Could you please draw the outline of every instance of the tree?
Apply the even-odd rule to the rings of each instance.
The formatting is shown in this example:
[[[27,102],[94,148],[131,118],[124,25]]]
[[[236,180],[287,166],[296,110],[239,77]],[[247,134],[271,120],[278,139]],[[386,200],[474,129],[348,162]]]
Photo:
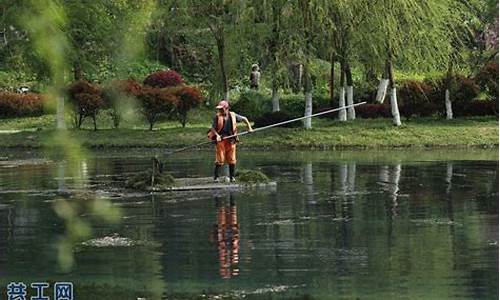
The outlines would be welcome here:
[[[326,8],[323,18],[324,22],[324,27],[328,29],[326,32],[326,38],[330,41],[331,45],[328,49],[332,52],[330,56],[331,68],[330,85],[331,101],[333,105],[333,98],[334,66],[336,61],[340,61],[340,68],[341,76],[339,100],[339,107],[344,107],[347,93],[347,105],[354,105],[353,82],[351,67],[351,60],[356,53],[352,51],[357,41],[357,39],[363,38],[355,33],[363,15],[362,10],[366,8],[357,5],[357,1],[349,1],[343,0],[334,2],[326,1],[322,5]],[[355,119],[355,111],[354,107],[339,110],[339,120],[343,121]]]
[[[200,92],[196,87],[188,86],[182,86],[184,87],[177,88],[175,92],[176,98],[175,107],[176,111],[179,121],[184,128],[187,121],[187,113],[193,108],[197,106],[202,102],[203,98]]]
[[[129,110],[135,101],[138,95],[141,93],[142,87],[139,83],[131,79],[127,80],[115,80],[110,82],[104,87],[103,92],[103,99],[105,103],[105,107],[109,109],[109,113],[113,120],[113,124],[114,128],[118,128],[123,118],[126,114],[127,110]]]
[[[303,26],[301,31],[302,35],[303,46],[302,47],[304,61],[304,76],[305,80],[304,84],[305,106],[305,111],[304,116],[310,116],[312,113],[312,99],[313,87],[311,78],[310,63],[311,56],[313,55],[313,21],[314,23],[312,10],[314,5],[313,1],[302,0],[298,0],[298,8],[300,11],[301,21],[300,25]],[[311,118],[306,118],[304,121],[304,129],[312,129]]]
[[[384,62],[384,78],[388,81],[391,97],[391,109],[394,125],[400,126],[401,122],[398,108],[394,70],[395,64],[403,66],[408,70],[442,70],[446,68],[451,53],[449,43],[451,34],[445,25],[448,20],[444,19],[447,15],[448,8],[452,0],[432,0],[428,1],[406,0],[378,0],[374,1],[363,0],[362,7],[366,5],[365,14],[359,28],[364,35],[360,48],[366,51],[365,55],[371,59],[368,60],[373,64]]]
[[[158,120],[161,115],[167,115],[171,113],[174,109],[174,105],[178,100],[176,96],[172,91],[173,90],[167,88],[163,89],[157,88],[152,88],[146,87],[138,94],[138,98],[141,108],[141,112],[148,122],[150,126],[148,130],[153,130],[153,126]]]
[[[84,80],[80,80],[71,84],[68,88],[68,94],[70,102],[73,106],[72,109],[74,113],[74,123],[76,128],[80,129],[84,119],[87,117],[91,117],[93,121],[94,126],[94,130],[97,130],[96,118],[98,113],[99,113],[100,109],[104,108],[104,101],[102,96],[102,92],[99,87],[95,86]]]

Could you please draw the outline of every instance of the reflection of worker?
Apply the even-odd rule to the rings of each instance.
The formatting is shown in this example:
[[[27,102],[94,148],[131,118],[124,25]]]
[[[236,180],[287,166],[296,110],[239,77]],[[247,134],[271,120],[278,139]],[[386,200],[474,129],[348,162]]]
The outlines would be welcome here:
[[[229,278],[240,275],[238,266],[239,260],[239,242],[240,234],[237,216],[237,211],[235,203],[231,196],[230,205],[226,207],[223,202],[218,198],[216,198],[217,212],[217,224],[214,225],[214,239],[216,240],[218,249],[219,273],[222,278]]]
[[[250,76],[250,88],[252,89],[256,89],[256,91],[259,87],[259,83],[261,74],[259,70],[259,66],[257,64],[253,64],[252,66],[252,70]]]
[[[229,166],[230,181],[235,181],[236,145],[238,138],[236,137],[225,139],[223,138],[237,134],[237,122],[245,122],[249,132],[253,131],[251,125],[246,117],[237,114],[229,111],[229,103],[223,100],[218,103],[217,108],[218,111],[213,121],[212,126],[209,132],[209,138],[216,140],[216,157],[214,171],[214,181],[218,181],[220,167],[226,162]]]

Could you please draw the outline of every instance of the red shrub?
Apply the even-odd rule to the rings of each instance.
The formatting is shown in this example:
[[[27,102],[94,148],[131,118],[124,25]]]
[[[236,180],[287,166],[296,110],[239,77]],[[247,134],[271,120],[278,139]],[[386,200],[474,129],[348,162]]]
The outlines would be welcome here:
[[[0,92],[0,117],[10,117],[33,116],[38,116],[43,114],[44,102],[44,98],[40,94],[30,93],[24,94],[8,92]]]
[[[141,93],[142,87],[137,81],[129,79],[130,80],[116,80],[112,81],[104,87],[103,92],[103,98],[105,103],[105,107],[111,109],[107,111],[113,119],[114,128],[118,128],[122,119],[123,111],[122,107],[127,106],[124,102],[129,100],[131,96],[135,98]]]
[[[116,80],[111,82],[109,86],[109,88],[121,93],[132,96],[136,96],[140,94],[142,88],[141,84],[134,80],[130,79],[128,80]]]
[[[144,84],[151,87],[160,88],[172,87],[180,85],[184,82],[180,74],[172,70],[168,71],[161,71],[150,74],[144,81]]]
[[[150,130],[152,130],[155,123],[161,115],[170,114],[174,110],[175,104],[178,100],[178,99],[174,92],[170,89],[144,88],[138,96],[139,101],[141,106],[141,111],[149,123],[150,125]]]
[[[467,107],[469,103],[473,100],[479,95],[480,89],[476,84],[473,79],[468,78],[458,75],[453,78],[452,84],[452,88],[450,90],[450,98],[452,102],[454,116],[462,116],[467,115]]]
[[[468,103],[466,108],[464,109],[463,116],[481,116],[498,115],[498,104],[496,101],[490,100],[474,100],[469,103]]]
[[[175,104],[177,113],[180,121],[184,128],[187,120],[187,114],[189,110],[197,106],[202,102],[203,98],[198,88],[190,86],[184,86],[175,91],[175,95],[177,96],[177,100]]]
[[[383,104],[366,104],[356,107],[356,114],[358,117],[365,118],[380,118],[391,117],[391,111],[390,106],[387,103]]]
[[[475,77],[475,81],[479,86],[483,90],[487,91],[490,96],[498,101],[499,85],[498,87],[499,77],[499,71],[497,62],[490,62],[485,65]]]
[[[71,84],[67,89],[70,103],[72,103],[72,107],[74,114],[75,128],[81,128],[83,120],[87,117],[92,117],[94,125],[94,130],[97,130],[96,117],[99,112],[99,110],[105,107],[105,103],[102,96],[102,92],[100,88],[84,80],[80,80]]]
[[[438,104],[432,101],[432,97],[430,97],[433,91],[433,87],[424,82],[409,80],[403,83],[398,91],[398,101],[400,105],[399,108],[402,116],[409,117],[415,116],[420,117],[425,117],[434,115],[439,111]]]
[[[67,90],[70,97],[71,98],[78,94],[83,93],[99,95],[101,94],[101,90],[96,86],[84,80],[80,80],[75,82],[74,82],[68,86]]]

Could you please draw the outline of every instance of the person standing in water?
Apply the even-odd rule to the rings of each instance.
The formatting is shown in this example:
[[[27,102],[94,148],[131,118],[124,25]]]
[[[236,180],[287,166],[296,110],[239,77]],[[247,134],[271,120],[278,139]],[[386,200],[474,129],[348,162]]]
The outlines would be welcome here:
[[[216,107],[217,112],[214,118],[211,129],[209,130],[208,137],[216,142],[215,153],[214,181],[219,181],[219,169],[225,164],[229,164],[229,177],[231,182],[235,181],[236,149],[236,144],[238,141],[238,137],[224,138],[227,137],[232,136],[237,134],[237,123],[241,121],[245,123],[249,132],[253,131],[252,127],[247,118],[231,111],[229,111],[229,104],[226,100],[221,100]]]

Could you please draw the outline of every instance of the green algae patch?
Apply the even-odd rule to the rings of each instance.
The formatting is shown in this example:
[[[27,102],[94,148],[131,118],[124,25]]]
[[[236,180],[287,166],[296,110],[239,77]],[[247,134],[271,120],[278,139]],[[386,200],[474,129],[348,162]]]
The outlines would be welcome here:
[[[270,183],[270,179],[263,173],[257,170],[240,170],[236,176],[237,182],[245,184],[246,184]]]
[[[147,190],[151,188],[167,188],[171,187],[175,185],[175,179],[171,174],[167,173],[161,173],[157,171],[153,173],[151,169],[143,172],[138,173],[127,179],[125,183],[126,187],[137,190]]]

